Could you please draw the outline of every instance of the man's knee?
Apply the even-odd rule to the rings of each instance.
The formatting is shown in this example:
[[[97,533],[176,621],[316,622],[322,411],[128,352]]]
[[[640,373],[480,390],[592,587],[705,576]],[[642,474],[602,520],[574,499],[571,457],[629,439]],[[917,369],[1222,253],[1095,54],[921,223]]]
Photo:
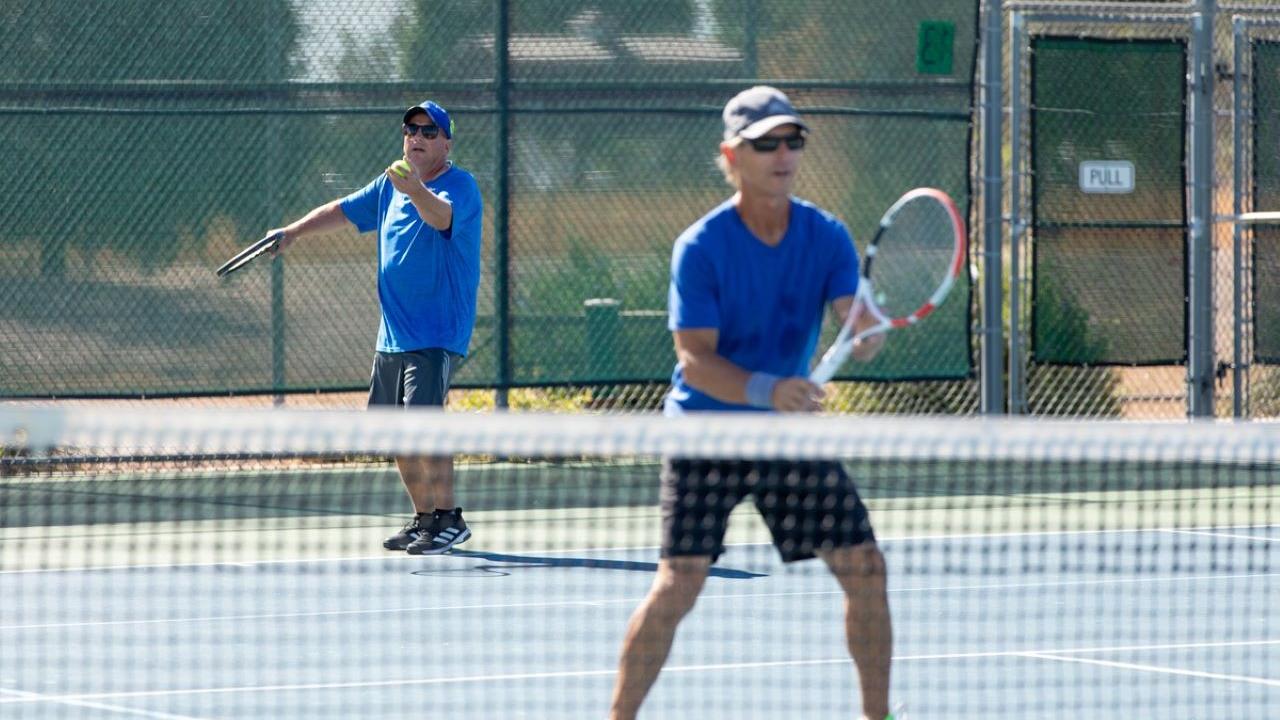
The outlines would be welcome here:
[[[650,602],[653,607],[672,614],[678,619],[686,614],[693,608],[705,582],[709,569],[709,560],[705,561],[700,558],[672,558],[663,561],[650,593]]]
[[[869,542],[857,546],[837,548],[823,553],[822,557],[833,573],[843,582],[847,580],[855,582],[866,579],[882,580],[886,574],[886,564],[883,554],[875,543]]]

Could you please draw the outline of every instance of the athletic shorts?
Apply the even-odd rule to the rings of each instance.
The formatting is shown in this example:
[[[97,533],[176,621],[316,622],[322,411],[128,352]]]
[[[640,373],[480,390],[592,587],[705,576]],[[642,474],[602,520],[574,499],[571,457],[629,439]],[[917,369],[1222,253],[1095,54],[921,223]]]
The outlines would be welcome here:
[[[661,475],[661,506],[663,522],[662,557],[711,555],[713,562],[724,550],[723,542],[731,511],[749,494],[772,535],[773,541],[784,563],[813,558],[816,551],[858,545],[875,539],[866,508],[841,463],[828,461],[744,461],[665,459]]]
[[[373,361],[368,402],[368,406],[428,406],[443,407],[449,390],[452,373],[462,357],[439,347],[422,350],[396,353],[377,352]]]

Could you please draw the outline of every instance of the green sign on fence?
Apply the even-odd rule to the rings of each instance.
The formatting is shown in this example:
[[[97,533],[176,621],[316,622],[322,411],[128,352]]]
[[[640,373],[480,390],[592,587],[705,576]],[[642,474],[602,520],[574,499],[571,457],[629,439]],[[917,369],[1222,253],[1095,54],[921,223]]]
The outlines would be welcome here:
[[[917,49],[917,72],[921,74],[938,75],[952,75],[955,31],[955,24],[951,22],[933,21],[922,21],[919,26]]]

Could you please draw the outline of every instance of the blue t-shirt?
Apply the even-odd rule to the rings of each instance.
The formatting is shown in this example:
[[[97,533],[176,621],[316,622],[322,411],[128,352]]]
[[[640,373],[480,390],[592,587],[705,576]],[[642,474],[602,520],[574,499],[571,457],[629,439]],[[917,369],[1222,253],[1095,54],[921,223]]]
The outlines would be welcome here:
[[[672,260],[668,324],[669,330],[718,329],[717,353],[749,372],[766,372],[782,377],[807,376],[818,338],[825,306],[836,298],[854,295],[858,281],[859,262],[850,234],[841,221],[809,202],[792,198],[788,228],[778,246],[767,246],[749,231],[730,199],[687,228],[675,243]],[[680,364],[676,365],[664,407],[667,416],[702,410],[732,411],[759,410],[753,407],[722,402],[687,385]]]
[[[473,175],[455,166],[425,185],[452,206],[452,228],[440,232],[423,221],[408,196],[396,190],[384,174],[340,201],[343,213],[361,232],[378,231],[378,289],[382,318],[376,347],[381,352],[405,352],[439,347],[460,355],[466,355],[475,321],[480,271],[482,199]]]

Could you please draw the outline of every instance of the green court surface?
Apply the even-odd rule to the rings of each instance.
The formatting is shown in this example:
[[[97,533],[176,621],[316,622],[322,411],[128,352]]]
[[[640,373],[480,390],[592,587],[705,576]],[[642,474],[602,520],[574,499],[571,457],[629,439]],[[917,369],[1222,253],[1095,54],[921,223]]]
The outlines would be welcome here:
[[[410,506],[393,465],[377,461],[257,461],[254,469],[234,468],[245,461],[220,461],[226,468],[147,471],[86,465],[77,469],[0,479],[0,570],[130,564],[167,564],[214,555],[226,562],[377,555],[381,539],[406,520]],[[1240,526],[1265,522],[1280,497],[1280,484],[1260,485],[1277,471],[1241,467],[1046,465],[881,462],[847,464],[870,509],[877,534],[882,539],[947,535],[993,535]],[[615,462],[462,462],[458,471],[459,502],[477,535],[468,550],[525,551],[656,546],[659,540],[658,467],[653,461]],[[768,534],[749,502],[736,510],[728,543],[767,542]]]

